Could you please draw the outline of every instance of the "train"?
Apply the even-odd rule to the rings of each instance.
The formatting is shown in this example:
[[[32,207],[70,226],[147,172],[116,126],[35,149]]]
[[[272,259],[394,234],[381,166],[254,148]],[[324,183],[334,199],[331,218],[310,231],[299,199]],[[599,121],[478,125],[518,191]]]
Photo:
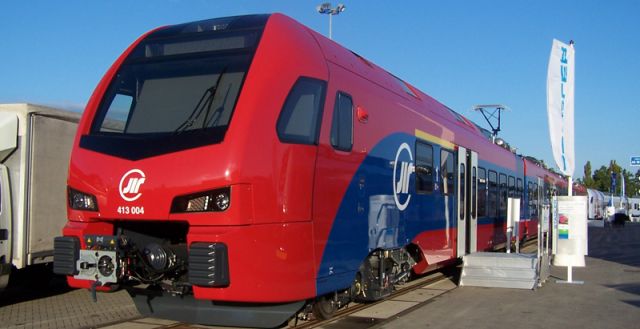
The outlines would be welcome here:
[[[567,189],[567,181],[532,158],[520,155],[475,123],[377,65],[281,13],[210,19],[158,28],[143,35],[125,50],[101,79],[85,108],[74,142],[69,168],[67,225],[55,240],[54,273],[66,275],[69,286],[100,292],[127,289],[143,314],[202,324],[275,328],[302,312],[326,319],[350,302],[369,302],[382,299],[410,278],[457,262],[465,254],[508,246],[505,232],[508,197],[521,199],[520,239],[536,237],[541,204]]]

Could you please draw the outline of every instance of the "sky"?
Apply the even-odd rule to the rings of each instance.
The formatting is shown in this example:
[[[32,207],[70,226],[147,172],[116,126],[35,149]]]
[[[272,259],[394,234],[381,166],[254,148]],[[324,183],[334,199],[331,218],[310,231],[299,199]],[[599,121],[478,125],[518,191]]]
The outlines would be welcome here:
[[[614,160],[625,169],[635,172],[640,168],[630,166],[630,156],[640,156],[638,129],[640,109],[640,1],[630,0],[578,0],[410,1],[343,0],[346,10],[333,18],[333,39],[406,81],[482,126],[487,127],[481,115],[471,109],[478,104],[503,104],[509,108],[502,116],[500,136],[523,154],[533,156],[556,168],[550,145],[546,109],[546,75],[552,40],[575,41],[576,56],[575,109],[575,178],[583,177],[583,166],[589,159],[594,170]],[[208,1],[204,0],[134,0],[86,1],[4,0],[0,5],[0,103],[26,102],[82,111],[99,80],[123,50],[142,34],[156,27],[210,18],[247,14],[281,12],[323,34],[328,35],[328,16],[318,14],[315,7],[323,1],[265,0]]]

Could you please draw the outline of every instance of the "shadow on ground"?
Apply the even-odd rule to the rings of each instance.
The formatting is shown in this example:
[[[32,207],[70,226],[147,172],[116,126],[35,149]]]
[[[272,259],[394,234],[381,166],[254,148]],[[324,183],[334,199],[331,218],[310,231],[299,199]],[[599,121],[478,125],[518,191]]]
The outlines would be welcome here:
[[[52,269],[52,264],[38,264],[19,270],[13,269],[8,285],[3,292],[0,292],[0,307],[13,304],[66,293],[72,289],[67,286],[65,277],[53,274]]]
[[[589,227],[589,256],[595,258],[606,260],[608,261],[640,268],[640,223],[628,223],[622,227],[615,227],[607,226],[603,228],[597,227]]]

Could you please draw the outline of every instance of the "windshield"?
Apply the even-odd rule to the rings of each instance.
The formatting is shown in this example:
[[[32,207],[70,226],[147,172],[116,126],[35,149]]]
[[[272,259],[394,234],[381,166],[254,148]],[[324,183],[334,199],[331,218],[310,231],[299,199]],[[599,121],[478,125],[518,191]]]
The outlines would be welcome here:
[[[189,34],[165,35],[145,40],[136,47],[118,70],[104,95],[93,120],[90,133],[81,137],[80,147],[129,159],[136,159],[222,142],[233,115],[238,98],[260,36],[260,30],[247,30]]]
[[[105,97],[104,120],[97,121],[92,132],[132,135],[154,133],[169,133],[228,126],[235,103],[245,74],[245,66],[214,58],[205,58],[155,63],[132,64],[123,66],[117,75],[110,91]]]

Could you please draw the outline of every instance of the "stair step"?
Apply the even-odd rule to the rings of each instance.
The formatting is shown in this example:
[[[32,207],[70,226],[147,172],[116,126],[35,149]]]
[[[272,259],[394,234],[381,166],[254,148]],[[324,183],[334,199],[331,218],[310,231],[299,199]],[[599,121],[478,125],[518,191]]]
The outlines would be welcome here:
[[[489,287],[504,288],[527,289],[534,289],[536,284],[537,280],[524,280],[509,278],[502,278],[498,280],[489,278],[479,277],[466,277],[461,279],[460,286],[466,286]]]
[[[508,278],[531,279],[536,279],[536,270],[534,269],[513,268],[495,267],[486,267],[464,266],[462,274],[464,276],[482,277],[499,278]]]
[[[522,254],[491,253],[490,253],[475,253],[463,257],[463,262],[464,266],[481,266],[498,267],[521,268],[535,268],[537,264],[537,259],[536,255]]]

